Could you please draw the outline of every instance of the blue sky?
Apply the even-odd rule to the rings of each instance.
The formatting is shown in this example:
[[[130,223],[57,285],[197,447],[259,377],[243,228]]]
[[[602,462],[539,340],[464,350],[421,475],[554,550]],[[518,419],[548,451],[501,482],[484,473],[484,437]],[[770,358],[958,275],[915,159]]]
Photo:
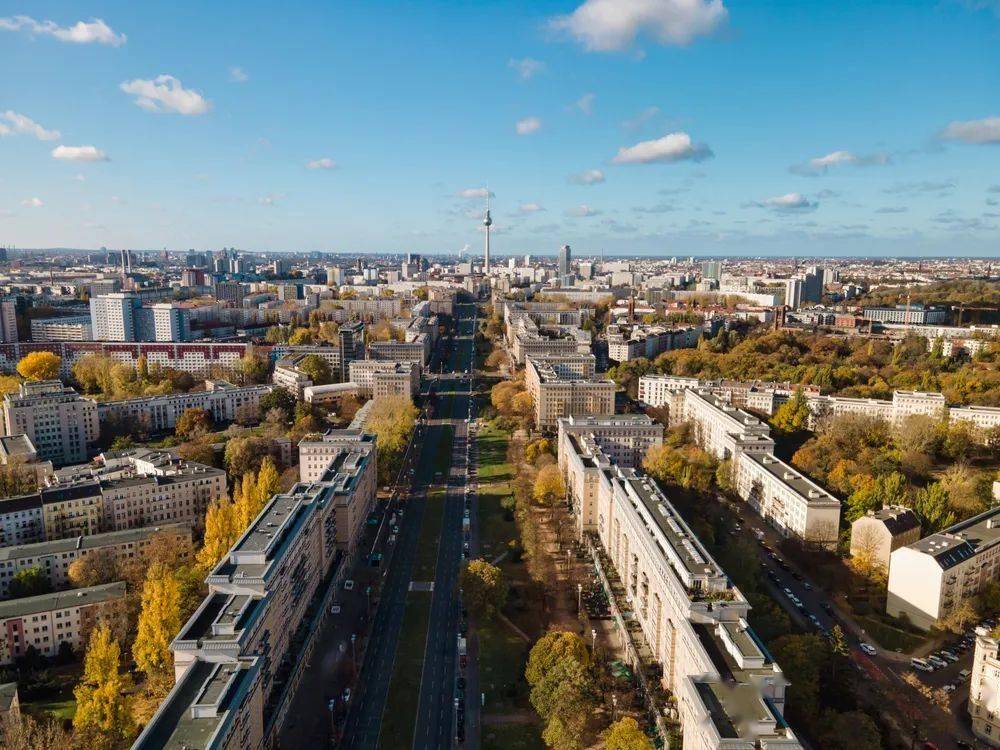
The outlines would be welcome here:
[[[453,252],[467,245],[478,251],[486,185],[493,194],[496,253],[551,253],[564,242],[585,254],[1000,255],[1000,0],[865,2],[674,0],[571,0],[567,2],[141,2],[0,2],[0,243],[28,247],[240,248],[286,250]]]

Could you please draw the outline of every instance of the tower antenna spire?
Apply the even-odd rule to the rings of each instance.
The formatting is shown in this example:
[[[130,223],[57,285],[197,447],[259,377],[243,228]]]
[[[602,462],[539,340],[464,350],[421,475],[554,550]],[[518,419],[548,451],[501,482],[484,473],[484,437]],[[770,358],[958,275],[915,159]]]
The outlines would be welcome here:
[[[486,210],[483,222],[485,230],[484,264],[483,269],[484,275],[488,276],[490,272],[490,228],[493,222],[491,217],[490,208],[490,191],[487,184],[486,191]]]

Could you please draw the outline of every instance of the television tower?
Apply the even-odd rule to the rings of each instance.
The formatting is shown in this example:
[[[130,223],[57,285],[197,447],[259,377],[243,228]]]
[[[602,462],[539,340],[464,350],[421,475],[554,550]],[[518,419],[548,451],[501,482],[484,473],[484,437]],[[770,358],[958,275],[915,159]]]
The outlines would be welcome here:
[[[489,275],[490,271],[490,228],[493,222],[491,217],[489,205],[489,194],[487,189],[487,205],[483,223],[485,227],[484,269],[483,269],[484,275]]]

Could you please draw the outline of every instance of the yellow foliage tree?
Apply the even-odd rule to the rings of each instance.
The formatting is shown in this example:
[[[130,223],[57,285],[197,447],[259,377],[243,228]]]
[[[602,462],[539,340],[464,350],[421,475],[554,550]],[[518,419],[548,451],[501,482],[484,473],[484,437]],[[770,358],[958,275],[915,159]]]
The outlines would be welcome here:
[[[169,645],[180,629],[180,613],[181,595],[179,583],[170,569],[161,563],[154,563],[148,570],[142,593],[142,609],[139,616],[136,638],[132,650],[137,667],[155,682],[166,682],[162,679],[172,668],[172,660]]]
[[[204,542],[196,557],[199,568],[206,570],[213,568],[238,538],[241,530],[238,526],[238,520],[235,506],[226,496],[210,504],[206,514]]]
[[[126,744],[136,730],[129,693],[132,687],[130,675],[120,673],[121,652],[119,645],[103,622],[93,630],[86,653],[83,677],[74,691],[77,707],[73,722],[76,735],[81,742],[81,746],[98,750],[114,750]]]
[[[533,494],[536,501],[549,506],[565,495],[566,489],[557,464],[549,464],[539,470],[534,483]]]
[[[0,378],[0,396],[4,395],[8,393],[13,393],[18,391],[21,383],[20,379],[15,376],[9,375],[2,375]]]
[[[31,381],[49,380],[58,378],[61,366],[61,358],[53,353],[44,351],[27,353],[17,364],[17,372],[24,378]]]
[[[280,488],[280,475],[274,462],[270,456],[263,458],[260,470],[258,471],[255,489],[255,498],[257,506],[257,513],[259,513],[274,494],[278,492]]]

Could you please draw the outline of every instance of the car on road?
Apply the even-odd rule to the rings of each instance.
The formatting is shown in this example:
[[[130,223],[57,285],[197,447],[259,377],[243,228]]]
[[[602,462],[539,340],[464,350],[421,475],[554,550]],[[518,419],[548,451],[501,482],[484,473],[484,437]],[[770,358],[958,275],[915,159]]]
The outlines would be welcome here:
[[[878,653],[874,646],[868,643],[864,642],[859,642],[859,647],[861,651],[870,656],[874,656]]]
[[[353,579],[349,579],[344,582],[344,590],[349,591],[353,590],[355,583]]]
[[[330,608],[330,614],[336,615],[341,613],[341,606],[338,604],[333,604]]]
[[[349,687],[344,689],[343,696],[343,700],[345,703],[349,703],[351,698],[351,688]]]

